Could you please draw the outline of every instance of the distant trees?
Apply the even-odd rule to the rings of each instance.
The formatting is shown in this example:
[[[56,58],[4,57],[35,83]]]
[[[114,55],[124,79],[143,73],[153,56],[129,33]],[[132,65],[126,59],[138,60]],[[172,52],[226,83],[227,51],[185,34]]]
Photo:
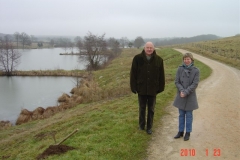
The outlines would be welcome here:
[[[134,46],[138,48],[139,48],[144,45],[145,42],[144,41],[142,37],[140,36],[136,38],[134,42]]]
[[[14,71],[19,63],[20,63],[20,59],[21,55],[18,51],[19,50],[14,49],[13,44],[11,40],[8,35],[7,35],[3,37],[5,38],[1,38],[0,41],[0,70],[1,70],[6,73],[6,75],[10,76],[12,75],[12,71]]]
[[[27,48],[26,45],[31,45],[33,42],[35,48],[35,43],[38,48],[40,48],[47,43],[52,47],[60,47],[64,49],[67,54],[67,50],[71,50],[72,55],[75,48],[79,50],[80,57],[84,57],[85,60],[89,62],[86,68],[90,71],[99,69],[103,65],[107,63],[107,61],[112,59],[120,54],[122,50],[121,48],[132,47],[133,43],[128,40],[126,36],[118,40],[112,37],[107,40],[105,38],[105,34],[99,36],[95,35],[90,32],[88,32],[86,36],[82,39],[81,37],[77,36],[72,41],[71,37],[67,38],[57,37],[48,38],[50,37],[36,37],[32,35],[30,36],[24,32],[20,33],[16,31],[11,37],[10,35],[6,38],[1,37],[1,64],[2,70],[5,70],[6,72],[10,72],[16,67],[19,62],[19,59],[16,48]],[[11,68],[4,62],[8,62],[9,65],[9,56],[11,52],[12,63]]]
[[[65,51],[66,54],[67,52],[68,47],[69,48],[70,39],[68,38],[60,38],[59,41],[59,46],[63,48]]]
[[[18,44],[20,37],[20,33],[19,32],[15,32],[14,35],[15,39],[17,42],[17,47],[18,49]]]
[[[73,52],[75,45],[71,40],[69,40],[67,46],[68,44],[68,47],[71,51],[72,55],[73,53]]]
[[[78,36],[74,38],[76,48],[78,49],[79,53],[81,53],[81,51],[83,48],[83,43],[81,37]]]
[[[37,42],[38,41],[38,37],[37,39],[34,35],[31,35],[30,38],[31,42]]]
[[[128,47],[131,48],[132,48],[133,44],[130,40],[128,43]]]
[[[19,39],[22,45],[22,46],[24,50],[24,46],[27,45],[31,45],[32,41],[31,43],[31,39],[29,35],[28,35],[24,32],[22,32],[19,37]]]
[[[68,54],[68,50],[70,50],[70,53],[74,54],[74,50],[75,48],[79,49],[82,48],[82,41],[80,37],[78,36],[73,40],[70,38],[64,37],[54,38],[50,38],[49,37],[48,42],[51,47],[55,47],[62,48],[66,54],[67,52]],[[79,51],[80,53],[80,50]]]
[[[52,38],[49,43],[52,48],[53,46],[54,48],[55,42]]]
[[[127,37],[122,37],[120,40],[120,46],[123,48],[125,48],[127,45],[129,41]]]
[[[117,56],[121,53],[120,44],[115,38],[111,37],[110,37],[107,42],[108,49],[110,50],[110,58],[116,57]]]
[[[38,44],[38,47],[43,47],[43,43],[42,42],[38,42],[37,46]]]

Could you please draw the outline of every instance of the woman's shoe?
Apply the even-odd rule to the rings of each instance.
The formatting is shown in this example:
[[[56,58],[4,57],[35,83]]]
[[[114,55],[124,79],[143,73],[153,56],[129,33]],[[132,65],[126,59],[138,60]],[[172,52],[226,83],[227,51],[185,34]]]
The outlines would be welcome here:
[[[190,134],[190,132],[186,132],[185,136],[184,137],[184,141],[185,141],[189,140]]]
[[[185,132],[178,132],[178,133],[174,138],[176,139],[182,137],[183,137],[183,133]]]

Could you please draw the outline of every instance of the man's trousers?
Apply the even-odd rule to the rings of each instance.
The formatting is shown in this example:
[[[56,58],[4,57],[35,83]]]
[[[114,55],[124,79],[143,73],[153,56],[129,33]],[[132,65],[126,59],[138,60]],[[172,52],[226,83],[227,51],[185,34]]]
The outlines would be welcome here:
[[[152,128],[153,124],[154,110],[156,102],[156,96],[143,95],[139,95],[138,93],[139,110],[139,126],[141,129],[145,129],[146,119],[146,107],[147,109],[147,130],[153,129]]]

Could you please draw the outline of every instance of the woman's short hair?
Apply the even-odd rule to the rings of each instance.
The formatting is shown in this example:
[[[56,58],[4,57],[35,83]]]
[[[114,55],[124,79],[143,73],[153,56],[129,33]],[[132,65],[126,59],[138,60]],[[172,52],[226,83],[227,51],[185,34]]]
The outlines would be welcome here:
[[[187,57],[191,58],[192,61],[194,61],[193,55],[190,53],[185,53],[183,56],[183,61],[185,57],[186,59]]]

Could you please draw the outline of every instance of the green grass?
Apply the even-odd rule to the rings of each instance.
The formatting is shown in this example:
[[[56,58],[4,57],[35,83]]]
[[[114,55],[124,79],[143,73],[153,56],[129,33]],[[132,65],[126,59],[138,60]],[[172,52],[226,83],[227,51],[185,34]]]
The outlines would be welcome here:
[[[105,69],[94,72],[94,79],[103,90],[108,94],[108,98],[97,102],[93,102],[85,104],[81,104],[75,107],[55,115],[47,119],[34,121],[2,130],[0,130],[0,154],[2,158],[7,157],[12,160],[15,159],[23,160],[34,159],[47,148],[54,143],[53,138],[48,134],[54,131],[56,132],[56,140],[59,142],[77,128],[80,130],[62,144],[77,148],[60,155],[54,155],[47,158],[51,160],[80,159],[93,160],[97,159],[102,160],[119,160],[117,159],[134,160],[143,159],[147,157],[146,152],[151,136],[146,134],[146,132],[138,130],[138,104],[137,95],[130,92],[129,83],[129,77],[131,64],[133,56],[139,53],[141,50],[133,49],[126,49],[120,56],[112,61]],[[155,112],[153,131],[159,125],[161,117],[166,114],[165,107],[170,105],[175,95],[176,91],[174,83],[174,79],[177,68],[181,63],[182,55],[177,51],[170,49],[158,50],[158,54],[164,59],[165,71],[167,82],[165,87],[165,91],[157,96],[157,102]],[[200,62],[196,61],[196,65],[201,71],[206,73],[201,73],[201,80],[210,75],[210,69]],[[37,138],[37,135],[43,135],[47,135],[41,138]]]

